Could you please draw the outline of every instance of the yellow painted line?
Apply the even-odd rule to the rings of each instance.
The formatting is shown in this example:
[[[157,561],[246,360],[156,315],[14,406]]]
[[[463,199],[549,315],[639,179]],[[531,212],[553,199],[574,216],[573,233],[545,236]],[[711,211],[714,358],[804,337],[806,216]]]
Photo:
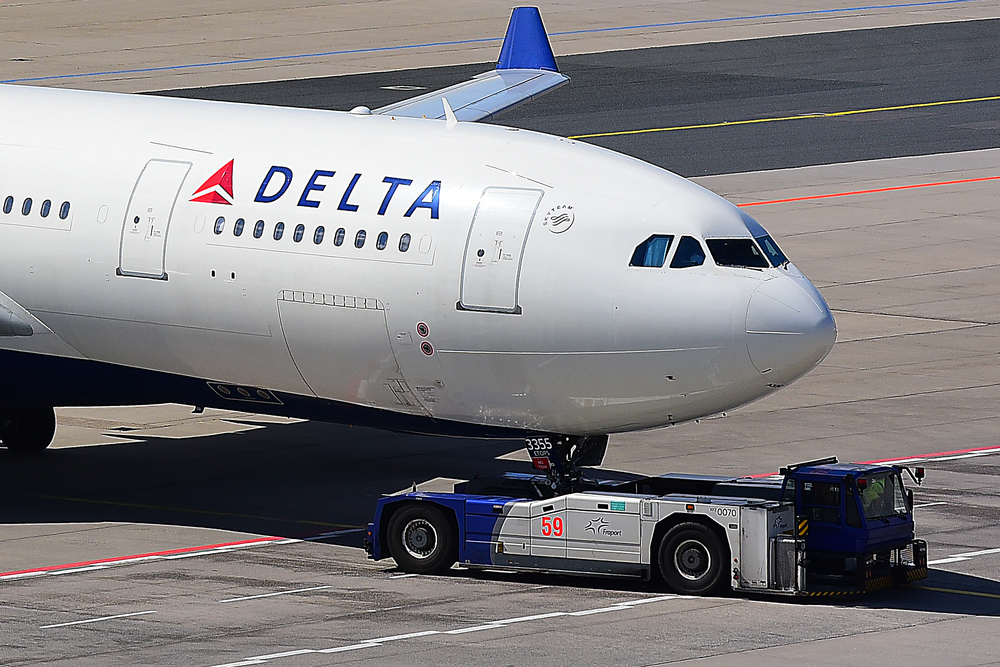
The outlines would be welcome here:
[[[171,507],[134,503],[66,497],[51,495],[36,496],[45,499],[80,503],[104,505],[142,509],[187,513],[214,516],[238,518],[308,525],[330,528],[356,528],[356,526],[350,526],[343,524],[332,523],[295,519],[288,519],[277,517],[269,517],[237,513],[225,512],[186,508]]]
[[[995,594],[955,589],[942,588],[926,586],[911,585],[910,588],[939,592],[965,595],[998,599],[1000,599],[1000,594]]]
[[[1000,100],[1000,95],[994,96],[910,104],[822,113],[815,113],[778,117],[774,117],[678,126],[575,135],[566,138],[571,139],[579,139],[631,135],[681,130],[714,128],[798,120],[830,118],[871,113],[935,107]]]

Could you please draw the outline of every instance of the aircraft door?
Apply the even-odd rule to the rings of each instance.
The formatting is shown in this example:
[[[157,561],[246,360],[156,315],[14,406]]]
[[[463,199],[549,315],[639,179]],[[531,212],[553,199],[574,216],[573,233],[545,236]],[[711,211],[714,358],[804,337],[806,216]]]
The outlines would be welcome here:
[[[119,275],[151,278],[165,280],[165,245],[170,221],[176,201],[184,180],[192,165],[188,162],[183,162],[154,159],[147,162],[136,183],[128,205],[123,223],[120,251]]]
[[[531,223],[543,194],[542,190],[492,187],[484,191],[472,222],[466,246],[462,272],[460,308],[468,310],[520,313],[520,308],[517,303],[518,284],[523,251]]]

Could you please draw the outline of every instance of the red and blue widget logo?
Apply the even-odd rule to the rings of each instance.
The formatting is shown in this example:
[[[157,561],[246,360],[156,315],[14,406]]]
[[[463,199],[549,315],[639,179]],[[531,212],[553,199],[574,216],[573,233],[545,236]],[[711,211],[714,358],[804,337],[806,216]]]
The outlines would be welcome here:
[[[190,200],[191,202],[212,203],[216,204],[233,205],[234,201],[233,186],[233,174],[234,160],[230,160],[226,165],[221,168],[205,181],[195,192]]]

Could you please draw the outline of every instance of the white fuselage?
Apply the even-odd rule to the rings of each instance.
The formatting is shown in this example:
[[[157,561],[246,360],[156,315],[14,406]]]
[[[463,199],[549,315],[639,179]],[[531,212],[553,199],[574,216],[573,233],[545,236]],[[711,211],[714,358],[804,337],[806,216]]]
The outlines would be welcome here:
[[[415,119],[2,85],[0,94],[0,203],[11,197],[10,213],[0,212],[0,304],[31,325],[32,335],[0,335],[0,348],[145,369],[208,381],[466,424],[581,435],[647,428],[698,418],[750,402],[803,375],[827,355],[836,336],[831,313],[815,289],[792,265],[754,269],[715,265],[709,252],[702,266],[669,268],[678,240],[758,237],[759,226],[725,200],[675,175],[640,161],[565,139],[496,126]],[[663,268],[629,266],[635,246],[654,234],[674,237]],[[231,187],[212,176],[231,161]]]

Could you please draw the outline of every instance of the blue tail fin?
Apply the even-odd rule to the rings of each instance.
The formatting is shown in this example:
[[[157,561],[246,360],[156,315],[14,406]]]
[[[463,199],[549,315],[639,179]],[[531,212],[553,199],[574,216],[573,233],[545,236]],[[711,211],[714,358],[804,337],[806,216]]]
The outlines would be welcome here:
[[[537,7],[515,7],[512,13],[496,69],[538,69],[559,72]]]

